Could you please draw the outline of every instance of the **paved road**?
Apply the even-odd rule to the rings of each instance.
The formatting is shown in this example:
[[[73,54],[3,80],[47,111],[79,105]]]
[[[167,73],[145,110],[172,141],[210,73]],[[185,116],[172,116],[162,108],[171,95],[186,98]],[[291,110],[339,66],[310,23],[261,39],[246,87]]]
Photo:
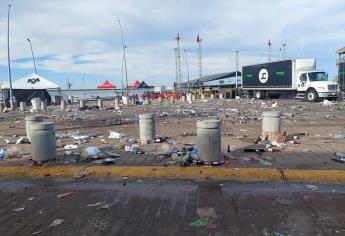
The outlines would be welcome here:
[[[77,182],[65,179],[55,179],[48,178],[31,180],[15,179],[0,179],[0,235],[31,235],[35,233],[39,235],[172,235],[280,235],[324,235],[345,235],[345,188],[341,186],[319,186],[315,189],[304,184],[282,183],[221,183],[211,182],[195,183],[191,182],[134,180],[100,181],[81,180]],[[201,218],[208,219],[200,222],[207,225],[197,227],[189,224]],[[58,199],[57,194],[73,191],[77,194]],[[55,219],[62,219],[63,223],[54,227],[48,227]],[[98,202],[98,206],[86,206]]]

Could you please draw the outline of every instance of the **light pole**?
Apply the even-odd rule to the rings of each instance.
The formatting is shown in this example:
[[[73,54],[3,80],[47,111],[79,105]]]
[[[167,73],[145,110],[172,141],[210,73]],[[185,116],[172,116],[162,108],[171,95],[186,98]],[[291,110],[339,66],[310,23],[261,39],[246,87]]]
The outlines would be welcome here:
[[[34,66],[35,73],[37,76],[37,70],[36,66],[35,59],[32,46],[31,41],[28,37],[27,40],[29,43],[32,55],[33,62]]]
[[[14,104],[13,95],[12,84],[11,71],[10,54],[10,50],[9,33],[9,25],[10,13],[10,9],[11,5],[8,5],[8,13],[7,36],[7,43],[8,61],[8,72],[9,76],[10,94],[10,106],[13,111],[15,109]]]
[[[187,85],[188,89],[188,94],[190,91],[190,85],[189,81],[190,81],[189,71],[189,67],[187,57],[187,50],[184,50],[184,58],[186,63],[187,77],[187,81],[188,81]]]
[[[126,96],[128,96],[128,76],[127,71],[126,56],[126,50],[125,50],[127,46],[125,46],[124,42],[122,29],[120,20],[118,20],[119,28],[120,28],[121,38],[122,45],[123,51],[124,64],[125,68],[125,72],[126,86]]]

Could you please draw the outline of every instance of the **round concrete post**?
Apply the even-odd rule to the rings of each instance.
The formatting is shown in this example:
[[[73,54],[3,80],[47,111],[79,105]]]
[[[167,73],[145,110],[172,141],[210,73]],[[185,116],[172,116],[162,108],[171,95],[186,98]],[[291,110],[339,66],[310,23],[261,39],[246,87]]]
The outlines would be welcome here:
[[[128,96],[122,96],[122,100],[123,104],[127,106],[128,104]]]
[[[80,104],[79,105],[80,108],[84,108],[85,106],[85,100],[81,99],[79,101]]]
[[[224,99],[224,94],[222,93],[219,94],[219,99]]]
[[[40,108],[41,106],[41,110],[46,110],[47,108],[46,101],[41,101]]]
[[[195,102],[196,100],[196,95],[194,94],[192,94],[192,101]]]
[[[163,97],[158,97],[158,104],[162,104],[163,99],[161,98]]]
[[[43,122],[43,117],[38,115],[33,115],[35,116],[29,116],[25,117],[26,129],[26,135],[29,141],[31,141],[31,130],[30,126],[33,124],[40,123],[38,122]]]
[[[5,103],[4,102],[0,102],[0,112],[4,112],[3,111],[5,107]]]
[[[182,95],[180,101],[183,103],[187,102],[186,101],[186,96],[184,95]]]
[[[61,105],[60,109],[62,112],[65,111],[66,107],[66,101],[62,100],[61,101]]]
[[[40,102],[41,102],[40,98],[33,98],[31,99],[32,109],[35,111],[39,111],[40,109]]]
[[[25,111],[26,107],[26,102],[20,102],[20,111],[23,111],[21,112]]]
[[[188,103],[192,103],[192,94],[191,93],[187,93],[186,96],[187,101]]]
[[[213,99],[211,100],[215,99],[215,94],[211,94],[210,97],[210,99]]]
[[[262,118],[263,116],[262,123],[262,133],[268,132],[273,133],[279,133],[281,128],[281,119],[280,117],[281,115],[279,111],[265,111],[267,112],[263,112]]]
[[[146,143],[150,143],[154,141],[155,137],[155,121],[154,114],[148,113],[150,114],[139,114],[139,123],[140,139],[141,143],[145,144]]]
[[[201,94],[201,99],[204,100],[205,100],[205,94]]]
[[[52,122],[42,122],[30,125],[31,131],[32,156],[32,159],[36,161],[46,161],[51,160],[56,158],[56,145],[55,124]]]
[[[131,103],[132,105],[136,105],[136,98],[135,97],[131,97]]]
[[[98,99],[97,101],[98,103],[98,107],[101,108],[103,107],[103,100],[102,99]]]
[[[149,105],[149,97],[144,97],[144,101],[143,105]]]
[[[221,148],[221,136],[220,121],[218,120],[205,120],[201,121],[197,121],[197,142],[198,158],[202,161],[208,162],[221,160],[222,159]]]

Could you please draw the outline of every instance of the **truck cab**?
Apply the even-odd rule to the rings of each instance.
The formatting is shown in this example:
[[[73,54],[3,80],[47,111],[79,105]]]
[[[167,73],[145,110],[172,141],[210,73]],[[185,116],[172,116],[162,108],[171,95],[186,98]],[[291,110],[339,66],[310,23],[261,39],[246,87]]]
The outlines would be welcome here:
[[[337,99],[339,91],[338,84],[334,82],[328,80],[328,74],[323,71],[301,71],[298,76],[297,85],[297,92],[305,92],[305,98],[309,101],[315,101],[319,98],[326,99]]]

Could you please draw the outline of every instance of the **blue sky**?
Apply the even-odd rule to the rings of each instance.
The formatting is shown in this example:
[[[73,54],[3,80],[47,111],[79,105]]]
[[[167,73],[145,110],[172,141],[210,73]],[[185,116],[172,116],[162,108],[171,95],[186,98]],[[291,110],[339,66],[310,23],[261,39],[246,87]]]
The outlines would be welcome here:
[[[61,0],[57,1],[35,0],[0,0],[0,81],[7,81],[7,5],[12,3],[11,16],[11,42],[12,76],[14,80],[33,72],[30,48],[26,38],[31,38],[37,62],[38,73],[65,88],[66,78],[73,83],[72,88],[94,88],[106,79],[121,86],[121,69],[122,61],[121,40],[117,20],[121,19],[127,50],[128,78],[130,83],[136,80],[145,80],[148,84],[171,85],[175,79],[174,50],[176,33],[180,32],[182,38],[181,45],[187,52],[191,79],[198,76],[196,35],[200,33],[203,45],[203,75],[234,70],[234,50],[240,50],[240,66],[267,61],[267,42],[270,37],[272,44],[272,53],[275,60],[280,58],[279,48],[286,40],[288,57],[299,58],[316,58],[318,67],[329,72],[330,78],[336,75],[336,50],[345,45],[345,4],[343,0],[326,1],[322,0],[234,0],[230,1],[224,0],[183,0],[145,0],[141,1],[127,0]],[[83,73],[85,74],[85,86],[82,81]],[[184,72],[184,80],[188,76]]]

